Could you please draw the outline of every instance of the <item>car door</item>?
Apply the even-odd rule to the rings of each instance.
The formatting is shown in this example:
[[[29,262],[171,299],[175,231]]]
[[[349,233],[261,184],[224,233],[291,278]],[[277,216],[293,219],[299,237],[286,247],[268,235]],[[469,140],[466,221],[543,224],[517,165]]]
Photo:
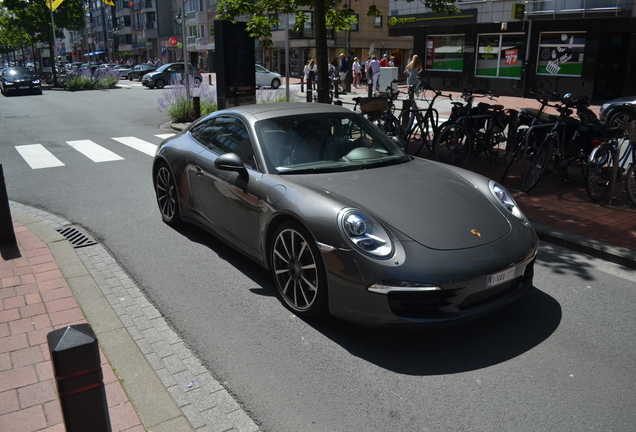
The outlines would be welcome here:
[[[245,124],[239,119],[233,116],[220,116],[197,125],[198,129],[193,129],[193,137],[203,145],[205,149],[195,158],[193,184],[198,197],[197,207],[203,210],[205,218],[215,231],[250,254],[261,260],[260,239],[258,225],[258,215],[264,208],[264,204],[258,197],[262,175],[256,165],[252,140]],[[246,169],[239,172],[220,169],[213,164],[217,158],[228,153],[234,153],[240,157]]]
[[[270,84],[270,82],[268,82],[269,76],[269,71],[263,67],[259,65],[255,65],[256,87],[266,86]]]

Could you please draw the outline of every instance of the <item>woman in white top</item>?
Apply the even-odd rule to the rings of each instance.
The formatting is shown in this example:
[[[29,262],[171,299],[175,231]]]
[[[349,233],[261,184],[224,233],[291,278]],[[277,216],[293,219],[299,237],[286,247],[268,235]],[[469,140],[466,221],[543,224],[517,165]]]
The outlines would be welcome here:
[[[353,87],[357,89],[358,88],[359,88],[361,76],[361,67],[359,63],[359,58],[355,57],[352,65],[353,77],[354,82],[353,83]]]

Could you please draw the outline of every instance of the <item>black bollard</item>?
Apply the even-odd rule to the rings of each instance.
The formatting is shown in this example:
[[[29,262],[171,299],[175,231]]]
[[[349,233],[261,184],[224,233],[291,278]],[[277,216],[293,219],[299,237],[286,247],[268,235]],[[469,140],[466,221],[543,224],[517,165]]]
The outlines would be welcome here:
[[[194,119],[198,119],[201,115],[200,102],[200,97],[198,96],[194,96],[193,99],[193,107]]]
[[[308,88],[306,95],[306,102],[312,103],[312,90],[309,90]]]
[[[89,324],[80,324],[53,331],[47,334],[47,338],[61,405],[67,432],[111,432],[111,427],[104,385],[97,339]]]
[[[0,246],[16,245],[17,243],[11,215],[5,181],[4,177],[2,164],[0,164]]]

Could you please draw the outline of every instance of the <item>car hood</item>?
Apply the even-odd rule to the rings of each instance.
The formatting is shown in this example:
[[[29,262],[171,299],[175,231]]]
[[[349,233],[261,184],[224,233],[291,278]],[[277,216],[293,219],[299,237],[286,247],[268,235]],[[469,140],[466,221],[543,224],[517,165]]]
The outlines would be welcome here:
[[[394,166],[347,172],[309,175],[285,176],[291,180],[339,197],[349,204],[344,205],[358,208],[381,220],[384,224],[399,231],[413,240],[429,248],[440,250],[453,250],[477,247],[497,241],[507,235],[511,229],[510,223],[490,197],[485,195],[472,183],[443,165],[425,161],[414,161]],[[484,177],[484,184],[489,180]]]

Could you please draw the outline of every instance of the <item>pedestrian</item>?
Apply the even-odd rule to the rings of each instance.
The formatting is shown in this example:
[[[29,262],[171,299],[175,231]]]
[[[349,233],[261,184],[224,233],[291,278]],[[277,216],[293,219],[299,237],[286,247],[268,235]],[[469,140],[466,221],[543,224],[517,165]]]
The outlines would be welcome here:
[[[341,53],[339,56],[340,61],[339,62],[338,69],[340,84],[342,91],[346,91],[346,82],[348,74],[350,69],[349,62],[344,53]]]
[[[314,89],[315,75],[315,64],[314,59],[310,59],[305,66],[304,71],[305,78],[307,85],[307,91],[310,91]]]
[[[382,59],[380,61],[380,67],[388,67],[388,61],[387,54],[384,54]]]
[[[352,64],[353,82],[353,88],[358,89],[360,85],[361,77],[361,68],[358,57],[354,57],[353,66]]]
[[[389,67],[395,67],[395,58],[394,56],[390,56],[389,63]]]
[[[372,74],[372,77],[373,91],[378,92],[379,92],[379,88],[380,68],[380,63],[377,59],[377,56],[374,55],[368,65],[368,69],[370,69]]]
[[[423,70],[421,62],[418,55],[413,55],[411,61],[407,65],[405,69],[405,74],[407,75],[408,85],[409,87],[413,87],[417,85],[417,78],[421,70]]]

